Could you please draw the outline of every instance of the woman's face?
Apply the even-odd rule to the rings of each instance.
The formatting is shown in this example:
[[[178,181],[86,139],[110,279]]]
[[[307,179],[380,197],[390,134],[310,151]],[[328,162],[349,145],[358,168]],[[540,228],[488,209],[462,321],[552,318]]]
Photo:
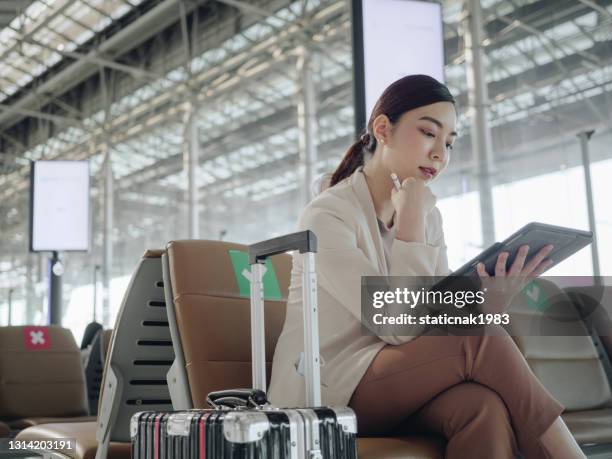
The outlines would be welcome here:
[[[456,114],[454,105],[449,102],[438,102],[433,104],[421,107],[404,113],[395,125],[391,125],[385,116],[379,117],[374,124],[374,132],[378,139],[386,139],[382,148],[382,163],[389,174],[395,172],[401,180],[412,177],[429,182],[440,175],[447,165],[452,147],[456,137]]]

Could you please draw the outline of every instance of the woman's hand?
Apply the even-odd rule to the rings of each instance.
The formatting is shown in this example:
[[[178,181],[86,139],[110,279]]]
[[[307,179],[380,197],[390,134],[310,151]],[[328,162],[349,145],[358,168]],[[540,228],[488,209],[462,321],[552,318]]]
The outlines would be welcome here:
[[[391,200],[396,213],[396,221],[397,227],[396,234],[396,238],[408,242],[425,242],[425,220],[427,215],[435,206],[436,202],[436,198],[424,181],[410,177],[402,182],[400,190],[392,189]]]
[[[494,277],[490,276],[486,271],[483,263],[479,263],[476,268],[482,284],[482,290],[486,289],[485,297],[486,301],[483,305],[483,312],[500,312],[506,309],[515,295],[522,290],[527,283],[533,278],[536,278],[552,265],[552,260],[545,260],[546,257],[552,250],[554,246],[549,244],[543,248],[525,265],[525,261],[529,250],[529,245],[524,245],[519,248],[517,255],[510,269],[506,273],[506,266],[509,255],[509,252],[502,252],[498,257],[495,267],[495,273]]]

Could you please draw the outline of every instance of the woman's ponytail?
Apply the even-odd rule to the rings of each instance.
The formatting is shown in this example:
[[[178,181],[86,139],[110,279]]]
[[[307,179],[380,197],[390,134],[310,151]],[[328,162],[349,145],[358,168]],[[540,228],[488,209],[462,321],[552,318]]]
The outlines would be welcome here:
[[[358,141],[351,145],[344,155],[342,161],[334,172],[331,179],[330,186],[333,186],[353,174],[359,167],[364,165],[366,152],[372,152],[375,147],[375,140],[369,133],[365,133]]]

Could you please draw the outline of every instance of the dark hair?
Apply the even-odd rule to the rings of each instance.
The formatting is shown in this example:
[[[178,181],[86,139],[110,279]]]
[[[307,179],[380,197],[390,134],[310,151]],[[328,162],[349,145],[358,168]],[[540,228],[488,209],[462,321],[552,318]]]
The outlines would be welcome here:
[[[424,75],[409,75],[394,82],[386,88],[376,103],[372,111],[366,130],[361,136],[345,153],[341,162],[332,176],[330,186],[334,185],[353,174],[365,161],[365,153],[372,154],[376,150],[377,142],[373,132],[373,122],[379,115],[383,114],[387,116],[392,124],[396,123],[404,113],[422,106],[428,105],[438,102],[450,102],[455,104],[455,100],[446,86],[430,76]]]

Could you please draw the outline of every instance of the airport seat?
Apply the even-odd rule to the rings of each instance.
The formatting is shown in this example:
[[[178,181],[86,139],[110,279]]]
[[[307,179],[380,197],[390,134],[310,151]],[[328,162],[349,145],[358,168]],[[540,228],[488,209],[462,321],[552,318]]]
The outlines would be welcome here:
[[[399,437],[368,437],[358,438],[358,447],[359,459],[420,459],[445,458],[445,453],[446,442],[442,437],[419,435],[407,435]]]
[[[43,424],[58,423],[71,423],[94,422],[97,418],[94,416],[74,416],[72,417],[32,417],[16,420],[9,422],[10,427],[14,430],[18,431]]]
[[[0,422],[0,438],[5,438],[10,436],[11,430],[8,425],[2,422]]]
[[[168,411],[172,409],[166,379],[166,375],[174,357],[163,293],[161,258],[162,250],[146,251],[127,288],[111,337],[103,374],[97,422],[74,426],[61,423],[33,427],[20,432],[17,438],[22,440],[48,439],[61,437],[76,438],[77,451],[62,451],[70,458],[116,458],[129,457],[130,444],[130,419],[134,413],[145,410]]]
[[[87,398],[80,351],[70,330],[57,326],[9,326],[0,328],[0,418],[13,429],[17,430],[42,423],[53,422],[81,422],[96,419],[88,416]]]
[[[101,349],[102,353],[103,361],[105,361],[107,356],[110,345],[110,341],[112,336],[112,329],[107,329],[109,330],[104,330],[102,331],[101,340]]]
[[[84,367],[87,391],[89,411],[91,415],[97,415],[104,365],[103,340],[103,330],[99,330],[95,335],[87,349],[87,354],[84,363]]]
[[[87,325],[84,331],[80,347],[81,350],[84,350],[94,343],[93,342],[97,335],[104,327],[99,323],[94,321],[87,324]]]
[[[168,378],[174,409],[206,408],[206,397],[209,392],[234,387],[251,387],[250,305],[248,296],[241,296],[230,259],[229,250],[246,251],[246,246],[227,242],[188,240],[170,242],[162,259],[164,274],[165,295],[176,358]],[[276,300],[265,300],[267,376],[269,381],[273,352],[284,322],[291,261],[291,257],[287,255],[271,257],[282,296]]]
[[[240,294],[238,283],[230,258],[229,250],[247,251],[247,246],[227,242],[194,240],[170,241],[163,257],[164,281],[168,317],[176,358],[168,377],[170,392],[175,409],[206,408],[205,398],[210,391],[239,387],[251,387],[250,305],[248,295]],[[444,439],[419,435],[408,435],[399,437],[358,438],[359,457],[366,459],[440,459],[444,457],[445,444]],[[273,353],[284,322],[292,261],[288,254],[271,257],[282,297],[275,300],[266,299],[265,304],[267,376],[269,381]]]
[[[548,300],[537,305],[524,294],[517,295],[512,304],[512,324],[511,333],[534,373],[553,396],[563,404],[566,409],[562,416],[578,443],[582,445],[609,445],[609,450],[612,454],[612,392],[601,355],[594,344],[578,311],[568,295],[553,283],[544,279],[537,279],[536,284],[540,290],[537,297]],[[542,336],[542,330],[550,329],[550,324],[541,320],[545,310],[544,316],[555,320],[555,332],[565,336]]]
[[[96,421],[73,424],[63,423],[38,425],[30,428],[18,435],[16,439],[23,440],[29,440],[65,438],[71,438],[76,439],[76,446],[71,450],[56,450],[68,458],[91,459],[95,459],[98,445],[96,434]],[[107,459],[131,459],[131,444],[126,442],[109,442]]]
[[[586,317],[590,330],[595,336],[594,342],[596,346],[601,346],[599,351],[607,356],[609,362],[612,358],[612,285],[599,285],[601,286],[578,287],[566,287],[564,290],[581,314]],[[608,368],[609,378],[612,380],[612,368]],[[603,278],[607,280],[611,278]]]

